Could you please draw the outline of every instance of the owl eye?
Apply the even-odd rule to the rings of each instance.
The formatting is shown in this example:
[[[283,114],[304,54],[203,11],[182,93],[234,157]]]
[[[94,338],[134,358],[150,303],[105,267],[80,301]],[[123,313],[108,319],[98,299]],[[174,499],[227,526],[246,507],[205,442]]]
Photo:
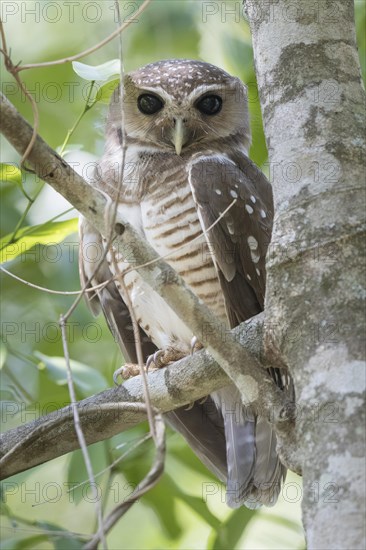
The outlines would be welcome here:
[[[161,110],[164,105],[163,101],[158,97],[152,94],[143,94],[138,97],[137,105],[140,111],[144,114],[150,115],[154,114],[160,110]]]
[[[218,113],[221,109],[222,105],[222,97],[215,95],[208,95],[199,100],[196,104],[196,108],[202,113],[208,115],[214,115]]]

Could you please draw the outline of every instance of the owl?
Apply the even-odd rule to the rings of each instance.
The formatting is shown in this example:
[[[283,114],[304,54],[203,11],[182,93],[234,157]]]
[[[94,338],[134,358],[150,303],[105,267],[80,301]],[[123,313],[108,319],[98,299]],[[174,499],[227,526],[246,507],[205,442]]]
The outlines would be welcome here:
[[[174,59],[152,63],[126,75],[122,84],[115,92],[111,102],[106,129],[105,149],[94,184],[115,202],[118,211],[178,273],[197,296],[209,307],[219,320],[225,332],[263,310],[265,289],[265,257],[271,235],[273,211],[271,186],[263,174],[249,159],[248,152],[251,140],[246,89],[241,81],[215,66],[199,61]],[[243,404],[235,385],[229,385],[188,408],[182,408],[166,415],[168,423],[181,434],[206,466],[227,486],[226,500],[229,507],[271,505],[276,502],[286,471],[276,454],[276,436],[267,420]],[[110,279],[108,284],[88,300],[94,315],[102,309],[112,333],[117,336],[124,358],[130,362],[137,362],[130,315],[127,304],[131,304],[138,323],[145,360],[157,350],[169,350],[169,358],[177,359],[190,354],[192,338],[196,337],[204,345],[204,335],[195,335],[157,294],[130,267],[127,250],[123,254],[110,248],[96,271],[99,259],[80,254],[81,284],[97,285]],[[82,252],[90,242],[106,247],[106,240],[83,218],[80,230]],[[127,271],[122,285],[120,277],[112,277]]]

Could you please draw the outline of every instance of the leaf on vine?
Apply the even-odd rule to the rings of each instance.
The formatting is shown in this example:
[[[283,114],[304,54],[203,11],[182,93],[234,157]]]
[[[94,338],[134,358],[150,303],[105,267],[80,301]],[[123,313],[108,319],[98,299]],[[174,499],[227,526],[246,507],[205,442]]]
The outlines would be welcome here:
[[[120,74],[120,59],[114,59],[100,65],[94,66],[89,65],[76,61],[72,63],[73,68],[76,73],[82,78],[86,80],[93,81],[107,81],[116,76]]]
[[[22,254],[33,248],[36,244],[51,245],[57,244],[64,240],[70,234],[77,232],[78,228],[78,218],[57,222],[48,222],[43,224],[30,227],[24,227],[18,231],[16,242],[11,243],[12,233],[0,239],[0,263],[4,263],[13,260]]]
[[[95,102],[99,101],[103,103],[109,103],[110,100],[113,93],[119,82],[119,79],[114,79],[110,81],[109,81],[101,86],[96,94],[95,98]]]
[[[30,201],[33,201],[29,196],[25,190],[23,186],[23,182],[22,173],[20,169],[14,164],[0,163],[0,181],[8,184],[13,185],[13,184],[17,185],[25,197]]]
[[[107,381],[99,371],[78,361],[70,360],[70,365],[73,376],[73,381],[78,394],[83,398],[102,391],[108,387]],[[38,367],[40,370],[44,370],[49,378],[55,383],[60,386],[67,385],[67,379],[66,362],[64,357],[48,356],[37,351],[35,354],[40,360]]]

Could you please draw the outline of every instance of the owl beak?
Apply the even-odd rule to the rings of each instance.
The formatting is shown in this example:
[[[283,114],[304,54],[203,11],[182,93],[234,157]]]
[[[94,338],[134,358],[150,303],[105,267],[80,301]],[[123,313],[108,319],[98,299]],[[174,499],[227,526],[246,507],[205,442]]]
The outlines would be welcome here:
[[[172,139],[177,155],[180,155],[183,145],[185,137],[185,129],[184,124],[182,118],[176,118],[174,127],[173,132],[173,139]]]

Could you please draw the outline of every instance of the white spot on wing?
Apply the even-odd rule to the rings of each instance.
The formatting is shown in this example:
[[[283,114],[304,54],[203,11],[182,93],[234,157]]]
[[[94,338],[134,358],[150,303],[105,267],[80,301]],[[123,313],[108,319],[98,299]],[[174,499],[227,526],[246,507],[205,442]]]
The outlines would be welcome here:
[[[259,277],[260,275],[261,274],[259,269],[257,268],[256,267],[256,272]]]
[[[253,262],[254,264],[255,262],[255,264],[259,262],[260,257],[261,256],[255,253],[256,252],[251,251],[251,258]]]
[[[236,191],[232,189],[231,188],[230,193],[231,197],[236,198],[238,198],[238,195]]]
[[[215,191],[217,195],[221,195],[222,193],[223,192],[219,189],[215,189]]]
[[[253,209],[251,206],[246,204],[245,207],[245,208],[249,214],[252,214],[254,210]]]
[[[260,215],[262,218],[266,218],[266,213],[262,208],[260,211]]]
[[[251,250],[253,251],[257,249],[258,247],[258,242],[253,236],[249,236],[247,239],[248,244]]]
[[[256,202],[256,198],[252,195],[251,194],[250,199],[254,205]]]
[[[230,234],[232,235],[236,234],[235,233],[234,227],[232,223],[227,223],[227,228]]]

